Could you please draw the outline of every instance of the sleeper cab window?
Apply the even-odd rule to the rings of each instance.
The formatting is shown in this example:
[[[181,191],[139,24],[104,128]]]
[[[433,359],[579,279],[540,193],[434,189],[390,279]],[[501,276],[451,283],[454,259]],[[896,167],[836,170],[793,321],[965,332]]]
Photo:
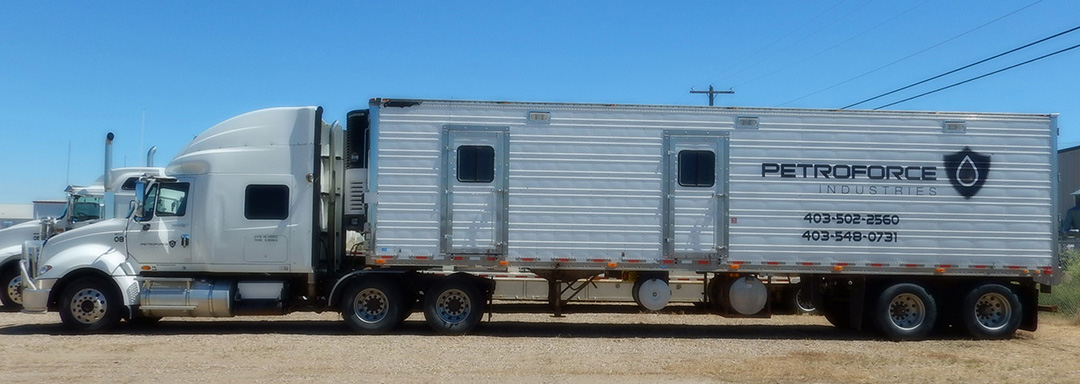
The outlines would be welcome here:
[[[289,210],[289,188],[285,185],[247,185],[245,193],[244,216],[250,220],[283,220],[288,218]]]
[[[186,212],[186,198],[189,188],[189,183],[163,183],[159,188],[155,213],[159,216],[184,216]]]
[[[715,152],[704,150],[684,150],[679,152],[678,157],[678,181],[680,186],[689,187],[710,187],[714,185],[715,181]]]
[[[457,179],[459,182],[478,183],[489,183],[494,180],[495,168],[495,152],[493,147],[489,146],[467,145],[457,147]]]

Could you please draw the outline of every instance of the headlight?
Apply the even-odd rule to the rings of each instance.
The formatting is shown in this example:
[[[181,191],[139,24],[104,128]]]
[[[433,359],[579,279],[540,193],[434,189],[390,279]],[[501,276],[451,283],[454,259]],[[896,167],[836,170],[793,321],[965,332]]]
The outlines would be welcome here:
[[[46,273],[52,269],[52,266],[50,265],[45,265],[40,268],[39,271],[38,276],[42,275]]]

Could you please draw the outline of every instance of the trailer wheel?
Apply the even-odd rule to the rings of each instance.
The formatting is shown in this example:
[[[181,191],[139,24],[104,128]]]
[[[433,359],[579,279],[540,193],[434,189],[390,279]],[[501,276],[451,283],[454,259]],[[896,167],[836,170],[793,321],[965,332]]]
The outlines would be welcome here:
[[[1014,334],[1022,319],[1023,310],[1019,299],[1016,293],[1007,287],[999,284],[990,283],[981,285],[975,288],[965,297],[962,309],[962,321],[965,327],[972,337],[979,339],[997,339],[1006,338]]]
[[[80,332],[89,332],[106,330],[116,325],[121,319],[123,306],[119,295],[109,282],[96,278],[81,278],[67,285],[60,297],[60,314],[62,322],[68,329]]]
[[[0,274],[0,282],[4,283],[5,288],[2,294],[0,294],[0,301],[6,310],[19,310],[22,306],[22,282],[21,275],[17,268],[9,267]]]
[[[401,316],[403,300],[402,288],[395,281],[379,276],[360,277],[346,292],[341,301],[341,311],[343,319],[352,330],[359,333],[368,334],[385,333],[397,327],[405,317]]]
[[[879,298],[875,313],[875,319],[882,332],[890,339],[898,341],[903,340],[916,340],[924,338],[934,327],[937,316],[936,302],[932,296],[921,286],[909,283],[900,283],[889,287],[883,291]]]
[[[842,303],[833,303],[823,306],[822,312],[827,321],[835,327],[842,330],[851,330],[852,326],[850,320],[850,315],[848,311],[848,303],[844,302]]]
[[[482,318],[485,308],[484,297],[481,290],[476,283],[465,277],[455,276],[450,276],[435,283],[424,295],[424,301],[423,308],[426,321],[432,329],[441,334],[458,335],[470,332],[478,325]]]

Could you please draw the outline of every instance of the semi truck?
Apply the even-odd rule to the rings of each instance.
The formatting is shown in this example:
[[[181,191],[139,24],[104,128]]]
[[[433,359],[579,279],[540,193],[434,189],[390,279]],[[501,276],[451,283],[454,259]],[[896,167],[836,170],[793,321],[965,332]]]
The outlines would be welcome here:
[[[147,153],[147,167],[128,167],[112,168],[111,159],[111,147],[114,134],[108,133],[106,140],[106,152],[105,173],[89,186],[81,186],[69,185],[65,190],[67,204],[63,214],[55,218],[49,217],[43,218],[45,226],[41,221],[30,221],[0,230],[0,283],[5,285],[0,297],[0,301],[6,309],[20,309],[22,304],[22,279],[19,269],[19,261],[22,257],[24,241],[43,240],[62,232],[114,217],[124,217],[131,208],[131,204],[136,198],[134,189],[139,177],[145,174],[162,175],[164,168],[152,166],[152,158],[156,147]]]
[[[397,99],[374,98],[365,109],[348,112],[345,127],[324,121],[321,107],[271,108],[231,117],[196,136],[168,165],[164,176],[147,175],[137,182],[135,214],[68,231],[25,248],[21,267],[25,312],[57,311],[67,329],[98,332],[125,320],[152,320],[173,316],[279,315],[297,311],[338,311],[349,328],[360,333],[389,333],[416,310],[437,334],[462,334],[474,331],[491,304],[498,273],[513,269],[544,278],[553,311],[560,313],[567,292],[594,278],[619,277],[632,281],[635,300],[645,308],[661,308],[670,301],[673,274],[692,274],[705,280],[700,306],[724,316],[769,317],[768,277],[798,278],[819,310],[838,328],[876,331],[893,340],[923,339],[936,329],[955,326],[982,340],[1037,328],[1039,295],[1060,280],[1054,232],[1056,114],[833,110]]]

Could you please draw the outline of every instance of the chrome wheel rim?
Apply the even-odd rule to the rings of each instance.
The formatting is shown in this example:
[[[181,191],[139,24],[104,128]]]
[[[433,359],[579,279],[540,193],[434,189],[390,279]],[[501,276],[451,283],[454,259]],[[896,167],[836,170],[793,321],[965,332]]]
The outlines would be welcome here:
[[[1003,328],[1007,325],[1012,316],[1012,310],[1011,305],[1006,297],[999,293],[987,293],[979,297],[976,303],[974,315],[978,323],[988,330],[995,330]]]
[[[912,330],[922,325],[925,320],[926,312],[925,306],[922,300],[916,295],[909,293],[902,293],[892,299],[889,306],[889,315],[892,322],[896,327],[905,330]]]
[[[16,304],[22,304],[22,295],[21,276],[16,275],[12,280],[10,280],[7,286],[6,293],[9,298]]]
[[[803,312],[813,312],[816,308],[811,297],[806,289],[799,288],[796,293],[796,304],[799,310]]]
[[[464,291],[456,289],[452,289],[444,291],[440,294],[436,301],[436,313],[442,321],[451,324],[456,324],[465,320],[471,312],[472,308],[471,301],[468,296]]]
[[[72,298],[70,311],[74,318],[81,323],[86,324],[94,324],[105,318],[108,304],[105,295],[101,291],[91,288],[86,288],[77,292]]]
[[[373,288],[368,288],[359,292],[354,299],[354,314],[356,318],[365,323],[376,323],[383,320],[387,316],[389,299],[383,291]]]

